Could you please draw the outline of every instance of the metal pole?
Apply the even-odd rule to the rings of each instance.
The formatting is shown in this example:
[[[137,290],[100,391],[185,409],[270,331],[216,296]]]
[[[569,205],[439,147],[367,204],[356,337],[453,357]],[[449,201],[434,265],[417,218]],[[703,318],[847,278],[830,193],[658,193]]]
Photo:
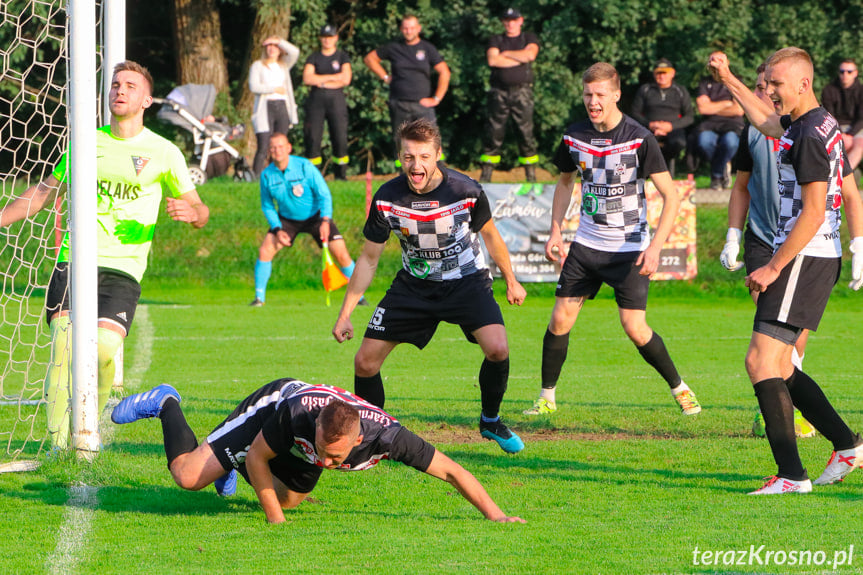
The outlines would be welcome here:
[[[97,402],[98,397],[97,331],[98,314],[97,289],[96,188],[97,177],[96,162],[96,143],[97,109],[95,98],[98,92],[95,51],[96,41],[96,10],[94,0],[69,0],[67,11],[70,43],[68,120],[70,128],[70,164],[71,168],[69,192],[71,221],[70,271],[72,338],[72,442],[80,457],[91,459],[100,449]]]

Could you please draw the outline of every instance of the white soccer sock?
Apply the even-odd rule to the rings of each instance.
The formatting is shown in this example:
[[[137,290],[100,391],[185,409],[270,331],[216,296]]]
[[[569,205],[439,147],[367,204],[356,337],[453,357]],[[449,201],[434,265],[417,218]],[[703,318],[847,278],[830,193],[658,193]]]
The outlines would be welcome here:
[[[679,385],[676,387],[671,389],[671,392],[674,397],[685,391],[691,391],[687,384],[685,382],[681,381]]]
[[[796,347],[792,347],[792,352],[791,361],[794,366],[802,372],[802,365],[803,359],[805,356],[805,352],[802,356],[798,354]]]
[[[542,387],[540,397],[551,403],[556,403],[555,396],[556,387],[549,388],[546,388]]]

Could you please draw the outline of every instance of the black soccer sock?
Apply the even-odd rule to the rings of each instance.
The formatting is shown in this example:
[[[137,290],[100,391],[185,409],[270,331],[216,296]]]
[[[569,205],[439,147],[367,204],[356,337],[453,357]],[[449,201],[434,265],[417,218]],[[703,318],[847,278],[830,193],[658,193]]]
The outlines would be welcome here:
[[[844,421],[838,414],[824,394],[819,385],[807,374],[796,368],[793,373],[785,382],[794,405],[800,410],[805,419],[811,423],[823,436],[833,443],[834,449],[838,451],[853,448],[860,440],[859,436],[853,433]]]
[[[194,433],[188,424],[177,400],[170,396],[163,405],[159,416],[163,431],[164,445],[169,471],[173,461],[180,455],[194,451],[197,447],[198,443]]]
[[[482,414],[488,418],[493,419],[498,416],[500,406],[507,387],[510,365],[509,358],[499,362],[493,362],[485,358],[482,364],[479,375],[479,382],[481,393],[481,400]]]
[[[362,377],[355,375],[355,380],[354,393],[369,402],[383,409],[385,400],[385,394],[381,374],[379,372],[370,377]]]
[[[790,394],[782,378],[771,378],[760,381],[753,386],[765,423],[766,433],[774,459],[778,467],[778,475],[787,479],[802,480],[807,478],[805,470],[800,459],[795,435],[793,406]]]
[[[561,335],[555,335],[547,329],[543,339],[541,374],[542,388],[548,389],[556,387],[564,363],[567,357],[569,338],[569,333]]]
[[[642,346],[636,346],[638,351],[648,364],[650,364],[665,380],[672,389],[678,386],[682,380],[673,362],[661,337],[654,331],[650,340]]]

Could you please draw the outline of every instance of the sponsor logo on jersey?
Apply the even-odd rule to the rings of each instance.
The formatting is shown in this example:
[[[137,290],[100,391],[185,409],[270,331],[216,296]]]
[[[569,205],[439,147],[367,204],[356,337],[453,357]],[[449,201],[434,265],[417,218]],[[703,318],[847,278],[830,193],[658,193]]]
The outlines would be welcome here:
[[[837,126],[837,121],[831,115],[827,115],[820,126],[815,127],[815,129],[821,136],[826,138]]]
[[[604,197],[625,196],[625,186],[621,184],[619,185],[606,185],[583,182],[583,189],[584,193],[588,193],[596,197],[600,196]]]
[[[421,201],[419,202],[411,202],[411,209],[435,209],[440,207],[439,201]]]
[[[602,139],[596,138],[598,139],[592,139],[590,140],[590,144],[596,146],[608,146],[612,144],[612,140],[610,139]]]
[[[625,172],[627,168],[626,164],[622,162],[616,165],[614,169],[614,174],[617,176],[622,176]]]
[[[321,409],[327,405],[332,401],[333,397],[329,396],[328,397],[310,396],[306,395],[301,398],[301,404],[308,409],[312,410],[315,409]]]
[[[100,196],[121,200],[135,200],[139,197],[141,189],[140,184],[132,184],[120,182],[115,183],[108,180],[97,180],[98,192]]]
[[[130,156],[133,162],[133,166],[137,175],[141,175],[140,174],[149,162],[150,158],[139,156]]]
[[[585,214],[589,215],[593,215],[597,213],[599,208],[599,202],[596,196],[589,192],[584,192],[582,199],[582,208]]]
[[[416,53],[416,59],[419,61],[424,61],[426,58],[426,54],[424,50],[418,50]]]
[[[302,196],[304,192],[304,188],[302,184],[301,183],[297,183],[292,186],[292,192],[295,197],[302,197]]]

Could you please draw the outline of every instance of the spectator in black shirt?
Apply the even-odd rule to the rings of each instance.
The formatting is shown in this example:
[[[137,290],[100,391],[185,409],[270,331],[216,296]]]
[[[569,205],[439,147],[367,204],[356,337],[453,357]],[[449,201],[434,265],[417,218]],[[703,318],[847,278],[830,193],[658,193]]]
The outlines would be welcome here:
[[[519,163],[525,167],[525,177],[528,182],[536,182],[535,165],[538,161],[536,141],[533,132],[533,118],[534,106],[532,62],[536,59],[539,49],[538,39],[534,33],[522,31],[524,19],[517,9],[508,8],[502,17],[505,33],[491,36],[486,54],[488,64],[491,68],[490,88],[488,93],[487,106],[488,115],[483,153],[480,159],[482,165],[481,182],[490,182],[493,169],[500,161],[500,150],[504,140],[507,120],[511,115],[519,136]]]
[[[855,61],[849,58],[842,61],[838,70],[838,77],[822,89],[822,106],[836,118],[840,125],[848,160],[852,169],[856,169],[863,156],[863,87],[858,78],[858,71]]]
[[[636,94],[632,104],[631,116],[651,131],[661,146],[663,156],[669,165],[686,147],[686,129],[694,123],[694,113],[690,96],[686,89],[674,82],[675,70],[671,62],[667,58],[662,58],[655,63],[653,70],[654,82],[643,84]]]
[[[337,48],[338,32],[334,25],[327,24],[320,31],[321,50],[315,52],[307,58],[303,72],[303,83],[312,87],[306,105],[306,116],[304,124],[304,135],[306,147],[306,157],[320,170],[322,161],[321,154],[324,121],[328,122],[332,149],[335,179],[345,180],[349,160],[347,144],[348,111],[343,88],[351,84],[352,76],[352,69],[349,57],[345,52]]]
[[[420,37],[422,28],[416,16],[409,14],[402,18],[400,30],[404,39],[391,42],[373,50],[364,57],[364,62],[382,81],[390,86],[389,104],[394,138],[402,123],[424,117],[436,123],[435,109],[446,93],[449,85],[450,69],[434,45]],[[431,88],[431,70],[437,73],[437,86],[432,94]],[[389,60],[391,70],[389,74],[382,64],[382,60]],[[400,149],[399,143],[395,141],[395,155]]]

